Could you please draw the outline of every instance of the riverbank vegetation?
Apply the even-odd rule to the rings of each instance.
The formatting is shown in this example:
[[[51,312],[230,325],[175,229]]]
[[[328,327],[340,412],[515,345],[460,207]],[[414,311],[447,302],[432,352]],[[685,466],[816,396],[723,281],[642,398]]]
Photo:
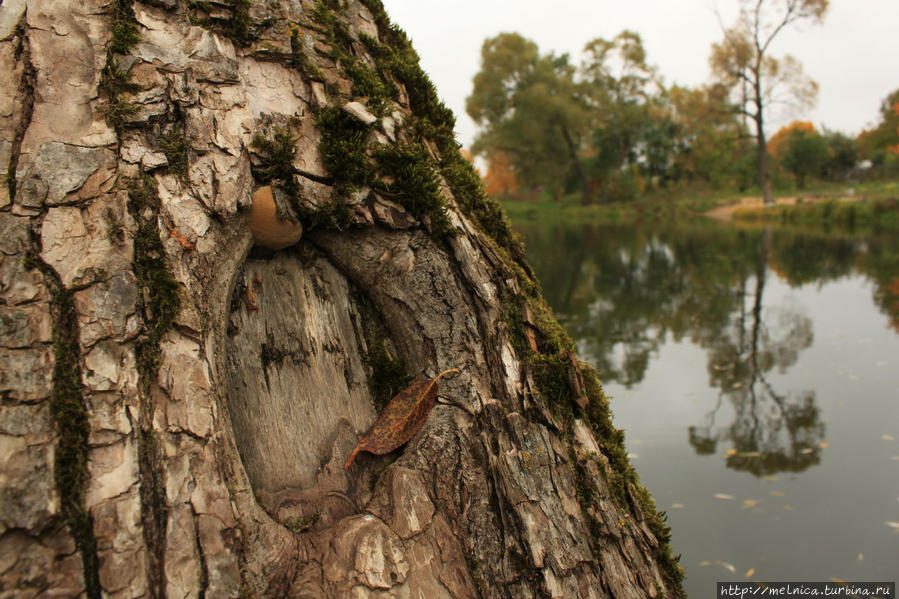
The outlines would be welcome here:
[[[710,48],[711,81],[695,88],[665,83],[647,55],[639,33],[625,30],[613,38],[588,41],[580,58],[541,52],[535,43],[516,33],[502,33],[483,42],[481,70],[475,75],[466,110],[481,128],[471,149],[486,167],[483,180],[490,195],[501,200],[512,218],[573,216],[613,220],[691,216],[723,204],[752,204],[747,198],[761,198],[764,206],[788,203],[790,208],[739,212],[750,218],[807,219],[844,215],[848,219],[877,219],[893,210],[899,171],[899,88],[881,101],[879,123],[857,135],[839,132],[804,121],[794,121],[767,137],[763,131],[770,97],[786,98],[801,111],[812,106],[818,88],[792,56],[774,57],[767,49],[776,33],[800,20],[819,22],[827,10],[827,0],[806,0],[791,3],[761,2],[748,22],[746,9],[732,28],[722,27],[723,40]]]
[[[774,205],[765,206],[758,186],[744,191],[691,186],[681,186],[651,191],[639,199],[633,201],[583,205],[577,192],[556,198],[544,193],[521,193],[504,197],[502,205],[512,223],[540,222],[545,223],[571,222],[628,223],[681,220],[708,216],[716,219],[805,225],[828,224],[881,229],[899,229],[899,180],[876,180],[858,183],[814,181],[801,191],[794,186],[775,187],[774,192]]]

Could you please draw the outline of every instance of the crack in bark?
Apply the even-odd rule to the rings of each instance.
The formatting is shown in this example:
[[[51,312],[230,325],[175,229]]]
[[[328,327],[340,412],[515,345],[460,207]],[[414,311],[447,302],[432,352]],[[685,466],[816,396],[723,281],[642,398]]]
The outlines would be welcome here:
[[[140,477],[140,498],[143,535],[147,548],[148,562],[148,587],[152,596],[158,598],[165,597],[165,544],[168,513],[164,483],[161,479],[163,470],[158,466],[159,454],[153,431],[142,427],[138,436],[138,462]],[[152,422],[150,411],[146,406],[149,398],[145,397],[141,407],[141,419],[143,423]]]
[[[30,262],[42,275],[51,295],[51,313],[53,317],[53,348],[54,355],[52,412],[58,433],[54,470],[54,477],[61,500],[61,509],[76,546],[82,557],[85,592],[89,599],[100,599],[102,593],[99,578],[99,560],[96,538],[93,531],[93,519],[84,504],[84,496],[89,476],[87,469],[89,427],[80,362],[79,331],[77,315],[71,290],[67,289],[54,269],[40,258],[41,240],[33,231]]]
[[[199,515],[191,502],[191,510],[193,518],[194,533],[196,548],[199,557],[200,573],[200,589],[198,595],[199,599],[205,599],[209,584],[209,572],[206,557],[200,537],[199,524]]]
[[[30,44],[26,32],[27,6],[16,28],[16,35],[19,42],[15,50],[15,57],[17,61],[21,60],[23,64],[23,72],[16,95],[21,98],[21,119],[16,127],[11,145],[11,152],[6,176],[10,202],[14,202],[17,189],[16,175],[23,139],[32,119],[35,93],[36,71],[31,59]]]

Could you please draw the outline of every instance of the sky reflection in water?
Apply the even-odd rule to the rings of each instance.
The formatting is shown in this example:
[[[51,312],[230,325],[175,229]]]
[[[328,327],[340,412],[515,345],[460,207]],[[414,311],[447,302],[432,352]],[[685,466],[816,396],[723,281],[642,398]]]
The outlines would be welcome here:
[[[829,580],[895,580],[899,558],[899,290],[899,240],[894,236],[869,237],[839,233],[815,234],[708,226],[661,229],[560,225],[551,229],[522,226],[529,257],[552,307],[578,346],[579,356],[598,367],[615,412],[615,424],[626,431],[631,459],[660,509],[668,511],[675,551],[681,553],[690,597],[710,596],[716,580]]]

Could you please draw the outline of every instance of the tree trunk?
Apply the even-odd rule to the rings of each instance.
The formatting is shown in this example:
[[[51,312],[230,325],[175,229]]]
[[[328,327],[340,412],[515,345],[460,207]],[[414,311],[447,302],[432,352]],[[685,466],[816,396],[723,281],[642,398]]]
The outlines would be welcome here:
[[[766,136],[764,132],[763,100],[761,93],[760,66],[758,66],[755,72],[755,86],[754,91],[755,97],[756,111],[753,117],[756,128],[758,172],[758,178],[765,205],[773,205],[774,201],[770,183],[768,167],[769,157]]]
[[[577,147],[573,140],[567,127],[562,123],[561,128],[568,151],[571,162],[575,169],[582,187],[582,205],[591,205],[594,199],[591,187],[582,162],[577,153]]]
[[[573,358],[571,343],[554,322],[516,242],[456,148],[445,110],[376,0],[319,3],[226,2],[22,0],[0,5],[0,157],[12,176],[0,196],[0,343],[4,361],[0,375],[0,597],[680,597],[684,594],[662,517],[636,480],[594,373]],[[384,456],[361,453],[346,471],[343,463],[384,403],[414,376],[431,376],[451,367],[462,373],[440,381],[442,398],[410,443]]]

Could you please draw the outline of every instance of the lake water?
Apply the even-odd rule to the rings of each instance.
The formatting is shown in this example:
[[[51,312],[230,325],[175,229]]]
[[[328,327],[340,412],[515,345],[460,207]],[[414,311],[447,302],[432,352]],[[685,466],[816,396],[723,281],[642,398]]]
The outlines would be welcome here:
[[[698,222],[690,226],[660,228],[572,225],[545,227],[517,224],[549,304],[577,344],[579,356],[597,366],[611,400],[617,427],[625,429],[631,460],[672,527],[674,552],[681,553],[689,597],[713,597],[715,581],[759,580],[764,581],[895,581],[899,575],[899,238],[895,235],[867,236],[840,232],[820,233],[738,228]]]

